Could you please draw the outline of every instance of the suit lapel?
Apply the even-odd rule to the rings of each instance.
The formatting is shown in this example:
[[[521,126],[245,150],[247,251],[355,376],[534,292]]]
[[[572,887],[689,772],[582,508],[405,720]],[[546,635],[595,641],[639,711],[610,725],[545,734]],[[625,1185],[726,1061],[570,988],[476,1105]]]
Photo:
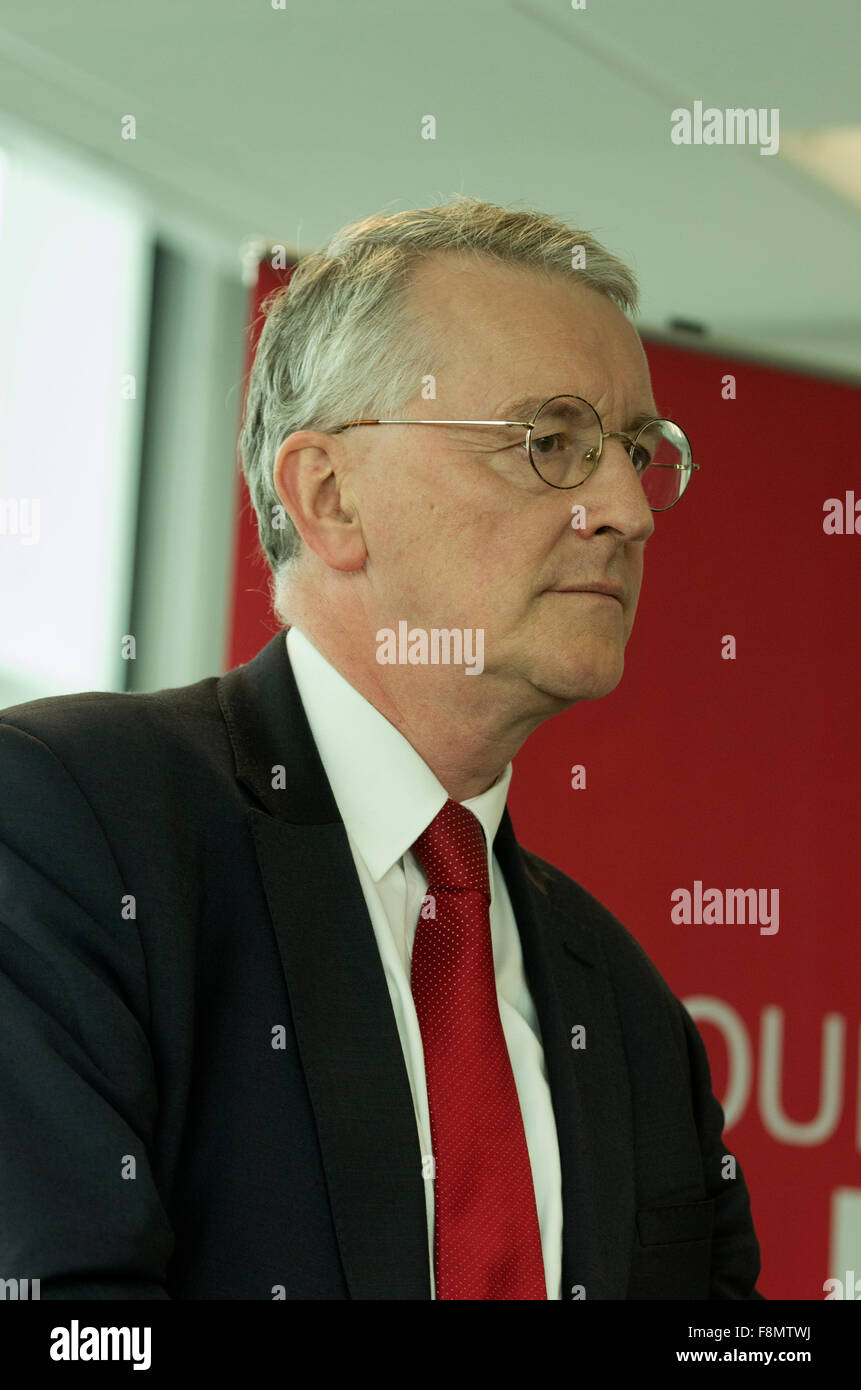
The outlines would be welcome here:
[[[251,662],[228,673],[218,683],[219,699],[233,746],[238,778],[254,793],[263,808],[251,807],[248,817],[285,976],[299,1049],[314,1111],[332,1213],[347,1285],[353,1299],[430,1299],[427,1222],[420,1149],[409,1081],[378,948],[345,832],[298,695],[282,630]],[[285,770],[279,790],[278,768]]]
[[[577,920],[554,905],[551,889],[543,891],[528,873],[506,809],[493,847],[506,881],[519,932],[528,982],[538,1016],[560,1150],[563,1212],[562,1298],[571,1300],[578,1285],[587,1299],[625,1299],[627,1288],[635,1214],[633,1145],[628,1075],[617,1008],[599,937],[600,923],[586,916]],[[579,1025],[585,1029],[585,1047],[572,1049],[572,1029]]]

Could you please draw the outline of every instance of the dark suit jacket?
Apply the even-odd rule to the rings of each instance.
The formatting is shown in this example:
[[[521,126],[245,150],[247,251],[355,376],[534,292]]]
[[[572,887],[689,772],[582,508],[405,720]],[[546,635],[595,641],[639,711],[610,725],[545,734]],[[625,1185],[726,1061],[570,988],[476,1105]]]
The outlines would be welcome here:
[[[41,1298],[245,1299],[430,1299],[428,1243],[420,1148],[407,1073],[381,962],[345,833],[297,692],[282,630],[253,660],[221,677],[151,694],[87,693],[35,701],[5,710],[0,722],[0,1277],[41,1279]],[[713,1095],[704,1047],[692,1020],[629,932],[580,885],[518,846],[507,811],[494,844],[516,915],[528,979],[538,1012],[560,1146],[563,1190],[563,1298],[581,1285],[587,1299],[754,1299],[760,1261],[744,1179],[721,1177],[723,1113]],[[571,1049],[571,1029],[585,1024],[586,1049]]]

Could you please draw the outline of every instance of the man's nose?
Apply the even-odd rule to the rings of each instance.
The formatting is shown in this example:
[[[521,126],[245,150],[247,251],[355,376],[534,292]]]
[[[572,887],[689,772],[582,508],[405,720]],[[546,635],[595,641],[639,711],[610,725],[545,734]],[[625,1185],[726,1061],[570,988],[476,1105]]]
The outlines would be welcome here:
[[[609,433],[604,436],[603,448],[596,468],[581,490],[590,495],[581,499],[588,513],[593,511],[592,522],[595,530],[608,524],[632,539],[647,540],[654,531],[655,523],[642,483],[630,454],[627,437]]]

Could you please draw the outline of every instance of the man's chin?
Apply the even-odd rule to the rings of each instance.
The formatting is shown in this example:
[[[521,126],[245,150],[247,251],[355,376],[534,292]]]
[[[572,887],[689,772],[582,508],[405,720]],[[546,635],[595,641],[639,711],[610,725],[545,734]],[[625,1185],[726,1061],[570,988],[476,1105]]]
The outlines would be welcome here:
[[[569,663],[560,662],[557,666],[536,671],[532,682],[540,691],[563,707],[568,706],[576,702],[599,699],[611,693],[620,683],[624,670],[624,656],[621,652],[616,660],[604,658],[593,663],[584,662],[580,659]]]

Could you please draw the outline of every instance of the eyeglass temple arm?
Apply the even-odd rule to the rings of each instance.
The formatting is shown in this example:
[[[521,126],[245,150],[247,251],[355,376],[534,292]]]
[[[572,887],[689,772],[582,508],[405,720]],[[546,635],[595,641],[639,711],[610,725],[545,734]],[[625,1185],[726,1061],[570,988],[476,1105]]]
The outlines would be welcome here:
[[[361,425],[396,424],[453,425],[468,425],[472,424],[518,426],[527,429],[531,429],[534,422],[516,420],[411,420],[361,419],[348,422],[329,431],[329,433],[338,433],[348,428]]]
[[[384,424],[388,423],[395,424],[453,425],[479,424],[517,426],[531,430],[534,426],[534,422],[507,420],[402,420],[362,419],[349,422],[333,429],[330,433],[338,433],[355,426]],[[700,466],[692,461],[690,465],[676,464],[658,464],[650,463],[650,467],[670,468],[676,471],[701,471]],[[612,437],[610,432],[603,437]]]

